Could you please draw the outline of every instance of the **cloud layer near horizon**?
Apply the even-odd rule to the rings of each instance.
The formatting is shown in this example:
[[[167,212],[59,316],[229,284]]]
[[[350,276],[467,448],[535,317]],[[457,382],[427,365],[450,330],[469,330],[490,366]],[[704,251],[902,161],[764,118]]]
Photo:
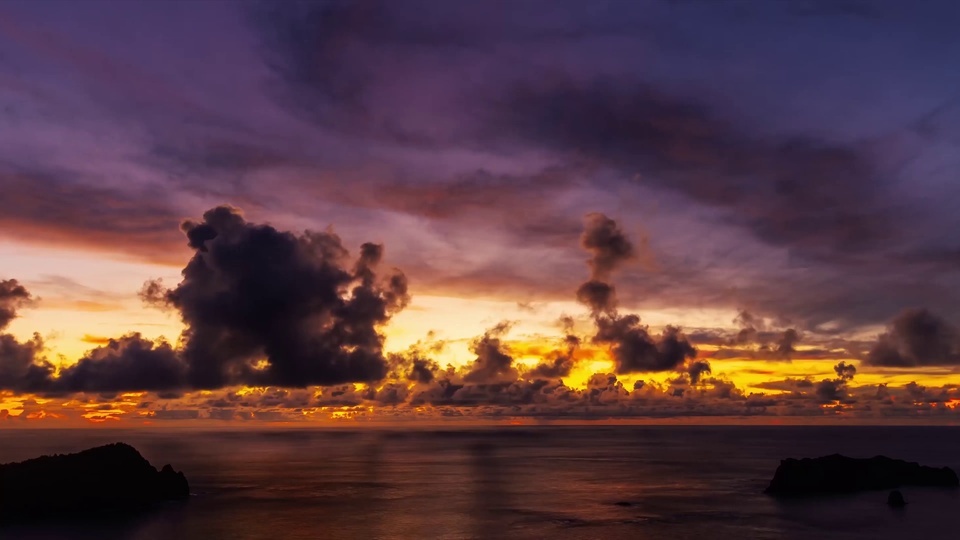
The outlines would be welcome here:
[[[743,327],[734,337],[694,336],[692,343],[678,327],[670,326],[655,337],[636,315],[618,309],[613,281],[619,267],[636,257],[635,246],[614,220],[598,212],[586,215],[580,246],[589,253],[587,279],[575,292],[594,327],[592,335],[576,335],[573,316],[560,321],[567,334],[550,348],[537,350],[535,365],[519,362],[506,337],[512,324],[503,321],[475,339],[469,349],[476,357],[460,366],[443,367],[430,356],[444,345],[428,341],[402,353],[384,354],[382,328],[410,302],[406,277],[399,269],[377,276],[384,247],[365,242],[354,260],[333,231],[293,233],[247,221],[236,208],[221,206],[206,211],[201,221],[184,220],[181,228],[194,255],[183,270],[181,282],[168,289],[159,281],[147,281],[139,294],[148,305],[177,312],[185,327],[176,347],[163,340],[152,341],[134,333],[107,340],[72,364],[58,368],[45,358],[41,337],[22,343],[9,334],[0,334],[0,392],[74,400],[79,396],[108,404],[119,396],[151,393],[178,406],[196,402],[197,390],[226,391],[225,398],[207,399],[203,419],[229,419],[234,407],[253,408],[250,387],[284,399],[260,405],[294,409],[284,411],[388,407],[398,415],[429,407],[441,411],[481,410],[487,416],[511,415],[557,417],[700,415],[814,415],[830,405],[832,411],[890,411],[895,403],[887,386],[852,387],[857,367],[842,361],[835,366],[836,378],[772,380],[756,386],[774,393],[746,393],[698,355],[696,340],[718,352],[760,344],[755,353],[784,360],[801,338],[794,329],[771,333],[763,321],[744,311],[737,319]],[[865,366],[960,366],[956,331],[925,310],[902,313],[863,357]],[[960,397],[957,386],[944,386],[937,395],[913,383],[904,389],[915,404],[895,414],[913,414],[926,409],[949,412]],[[0,331],[16,318],[17,311],[35,300],[16,280],[0,281]],[[581,388],[564,382],[579,365],[599,360],[612,371],[592,373]],[[618,377],[672,373],[663,383],[635,377],[630,389]],[[155,410],[153,401],[143,401],[146,417],[164,416],[167,405]],[[116,409],[112,412],[87,418],[117,417]]]

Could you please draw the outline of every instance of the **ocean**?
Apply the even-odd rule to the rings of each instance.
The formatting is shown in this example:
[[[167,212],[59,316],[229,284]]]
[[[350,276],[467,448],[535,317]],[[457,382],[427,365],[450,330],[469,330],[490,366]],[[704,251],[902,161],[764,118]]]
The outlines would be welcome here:
[[[761,493],[783,457],[817,457],[837,452],[860,458],[880,454],[960,470],[960,427],[619,427],[595,426],[423,430],[413,429],[186,431],[163,429],[136,431],[104,430],[0,430],[0,462],[16,461],[47,453],[70,452],[118,440],[132,444],[157,467],[169,462],[188,476],[193,494],[188,502],[172,503],[125,522],[0,528],[0,539],[166,540],[269,539],[667,539],[950,539],[959,537],[960,495],[956,491],[918,488],[902,489],[910,505],[898,511],[885,505],[887,491],[780,502]]]

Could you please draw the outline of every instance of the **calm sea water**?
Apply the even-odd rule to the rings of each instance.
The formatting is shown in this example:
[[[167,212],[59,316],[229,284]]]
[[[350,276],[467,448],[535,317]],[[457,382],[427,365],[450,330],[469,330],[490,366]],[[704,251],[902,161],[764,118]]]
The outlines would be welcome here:
[[[797,427],[548,427],[447,431],[256,431],[203,433],[191,431],[0,431],[0,462],[19,460],[46,453],[74,451],[106,442],[124,441],[135,445],[155,466],[170,462],[187,474],[194,494],[187,503],[170,504],[149,515],[122,524],[0,529],[0,539],[207,540],[215,539],[706,539],[946,539],[959,537],[960,496],[956,492],[916,488],[903,490],[910,504],[901,511],[885,506],[886,491],[780,503],[761,493],[781,458],[815,456],[838,452],[862,458],[880,454],[960,469],[960,428]]]

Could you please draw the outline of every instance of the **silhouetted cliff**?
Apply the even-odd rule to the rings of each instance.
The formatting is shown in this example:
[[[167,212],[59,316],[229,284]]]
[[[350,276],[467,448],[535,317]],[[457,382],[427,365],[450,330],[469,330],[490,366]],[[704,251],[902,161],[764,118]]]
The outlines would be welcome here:
[[[922,466],[916,463],[879,456],[867,459],[857,459],[835,454],[825,457],[801,459],[786,459],[782,461],[765,492],[777,496],[801,496],[899,488],[905,486],[959,487],[960,483],[955,472],[948,467],[938,468]]]
[[[21,462],[0,465],[0,521],[15,521],[124,514],[146,509],[161,501],[189,498],[189,485],[182,472],[177,472],[168,464],[158,471],[131,446],[121,443],[117,443],[87,450],[74,454],[45,456]]]

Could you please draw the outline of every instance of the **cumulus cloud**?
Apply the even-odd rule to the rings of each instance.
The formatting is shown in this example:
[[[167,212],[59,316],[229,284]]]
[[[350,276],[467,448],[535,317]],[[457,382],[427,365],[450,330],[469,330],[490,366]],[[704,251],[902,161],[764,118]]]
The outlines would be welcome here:
[[[576,360],[574,355],[580,340],[574,336],[567,336],[573,339],[567,339],[568,347],[566,351],[555,351],[532,369],[527,372],[526,377],[534,379],[555,379],[569,376],[575,364]]]
[[[616,308],[616,301],[615,290],[613,286],[604,282],[591,279],[580,286],[577,291],[576,296],[577,300],[590,308],[595,317],[605,313],[612,313]]]
[[[903,312],[891,322],[887,331],[879,336],[877,341],[866,357],[867,364],[884,367],[901,367],[951,365],[960,365],[960,335],[954,327],[938,316],[925,309],[911,309]]]
[[[785,358],[789,358],[795,351],[796,353],[795,345],[800,342],[801,337],[797,329],[790,329],[784,330],[776,344],[776,353]]]
[[[696,357],[696,350],[686,339],[679,328],[667,327],[659,337],[651,335],[646,326],[641,324],[638,316],[632,314],[615,317],[602,317],[597,319],[597,334],[593,337],[594,342],[610,345],[615,362],[615,371],[620,374],[629,373],[673,370],[683,365],[686,359]]]
[[[513,363],[513,358],[506,349],[500,338],[510,330],[510,323],[502,322],[485,332],[483,336],[473,341],[471,345],[471,351],[477,356],[464,375],[464,381],[471,383],[487,383],[516,380],[519,374]]]
[[[590,267],[592,280],[603,281],[609,279],[611,273],[622,264],[635,256],[634,247],[616,221],[601,213],[589,213],[585,218],[585,226],[581,239],[581,246],[592,254],[588,262]]]
[[[405,277],[398,271],[382,274],[383,246],[366,242],[354,258],[332,231],[292,233],[247,221],[235,208],[218,207],[182,225],[193,255],[176,287],[149,281],[140,292],[145,301],[176,311],[186,326],[178,347],[132,334],[106,341],[60,372],[40,356],[43,345],[39,338],[24,343],[0,334],[0,389],[50,395],[83,392],[107,400],[124,391],[147,391],[159,398],[179,398],[185,407],[157,407],[145,399],[145,418],[283,419],[292,411],[302,412],[333,407],[359,412],[372,405],[398,410],[405,405],[479,414],[652,416],[722,414],[819,414],[821,405],[852,407],[869,402],[889,410],[897,406],[890,392],[902,392],[917,403],[942,407],[956,394],[955,389],[929,389],[913,384],[902,389],[874,388],[869,396],[852,384],[858,368],[843,361],[834,366],[836,377],[816,381],[809,378],[761,383],[758,387],[788,392],[779,396],[747,395],[722,375],[713,376],[711,363],[697,358],[697,351],[678,327],[668,326],[657,336],[636,315],[618,311],[611,279],[617,269],[634,255],[630,243],[615,221],[597,213],[589,216],[581,245],[591,253],[589,286],[578,289],[577,298],[589,308],[595,331],[590,340],[610,353],[612,372],[592,374],[582,389],[566,386],[561,380],[573,371],[581,344],[571,317],[561,318],[564,335],[560,344],[541,353],[541,362],[529,369],[517,365],[507,337],[511,323],[497,324],[469,344],[475,359],[461,368],[442,368],[430,355],[444,346],[431,336],[403,353],[384,355],[381,327],[410,301]],[[899,317],[880,341],[915,359],[951,349],[926,342],[950,343],[955,335],[950,327],[928,313],[910,313]],[[741,333],[721,339],[730,344],[768,342],[770,354],[788,355],[801,337],[795,329],[779,330],[745,311],[740,314]],[[18,282],[0,281],[0,322],[8,324],[32,297]],[[672,371],[678,375],[661,383],[639,380],[628,390],[620,375]],[[116,413],[118,405],[102,401],[103,417]],[[240,393],[222,390],[240,385],[258,387],[255,391]],[[191,389],[214,389],[222,393],[201,398]],[[582,296],[585,289],[607,292]]]
[[[581,246],[591,254],[588,264],[590,268],[590,279],[579,287],[576,296],[578,301],[590,308],[597,330],[592,342],[609,346],[615,363],[615,370],[617,374],[672,370],[681,367],[687,359],[695,358],[696,350],[677,327],[668,326],[658,338],[651,335],[647,326],[641,324],[639,316],[632,314],[621,315],[617,310],[614,286],[607,281],[615,269],[634,256],[634,247],[614,220],[600,213],[587,214],[584,233],[581,238]]]
[[[11,279],[0,280],[0,330],[5,329],[13,320],[16,316],[17,310],[31,300],[31,295],[17,280]]]
[[[687,371],[691,385],[697,385],[704,376],[711,374],[712,370],[709,362],[703,361],[693,361],[687,367]]]
[[[104,345],[90,351],[74,365],[63,368],[51,385],[53,390],[59,392],[89,392],[104,393],[134,390],[149,391],[177,389],[184,387],[186,382],[186,365],[182,362],[173,346],[164,341],[153,342],[143,338],[140,334],[134,333],[115,339],[111,339]]]
[[[383,380],[388,370],[380,327],[409,302],[405,275],[395,270],[382,277],[376,273],[384,252],[380,244],[362,244],[359,258],[351,264],[349,254],[337,235],[329,231],[296,234],[249,222],[234,208],[222,206],[207,211],[201,221],[184,221],[182,229],[194,254],[182,273],[182,282],[167,290],[158,282],[148,282],[140,293],[145,300],[177,310],[185,326],[181,351],[164,342],[152,343],[133,333],[96,348],[53,380],[51,365],[34,359],[40,343],[19,344],[7,335],[3,341],[3,387],[53,392],[194,389],[206,389],[240,385],[300,387]],[[16,282],[4,281],[0,303],[4,326],[15,316],[15,308],[30,298]]]
[[[24,342],[18,341],[13,335],[0,333],[0,388],[29,393],[47,390],[55,369],[52,364],[40,356],[44,348],[43,340],[35,333],[32,339]]]
[[[410,363],[410,368],[406,375],[406,379],[412,381],[420,383],[429,383],[435,378],[436,374],[439,370],[439,366],[435,361],[424,358],[414,358]]]
[[[45,346],[37,333],[30,340],[23,342],[16,339],[13,335],[1,332],[17,317],[17,310],[32,301],[32,297],[26,288],[13,279],[0,280],[0,389],[8,389],[21,392],[35,392],[46,387],[54,370],[53,365],[39,356]]]
[[[843,381],[852,381],[857,372],[857,368],[853,365],[842,361],[835,366],[834,365],[834,370],[837,374],[838,378]]]
[[[348,265],[348,251],[333,232],[306,232],[299,235],[246,221],[236,209],[223,206],[207,211],[200,222],[186,221],[182,227],[195,254],[183,271],[183,281],[162,296],[169,305],[178,310],[185,325],[183,357],[188,367],[188,385],[197,388],[212,388],[236,384],[294,386],[380,380],[386,375],[387,364],[382,352],[383,337],[378,329],[408,302],[406,278],[398,271],[379,281],[374,271],[382,255],[382,247],[365,243],[352,271]]]

